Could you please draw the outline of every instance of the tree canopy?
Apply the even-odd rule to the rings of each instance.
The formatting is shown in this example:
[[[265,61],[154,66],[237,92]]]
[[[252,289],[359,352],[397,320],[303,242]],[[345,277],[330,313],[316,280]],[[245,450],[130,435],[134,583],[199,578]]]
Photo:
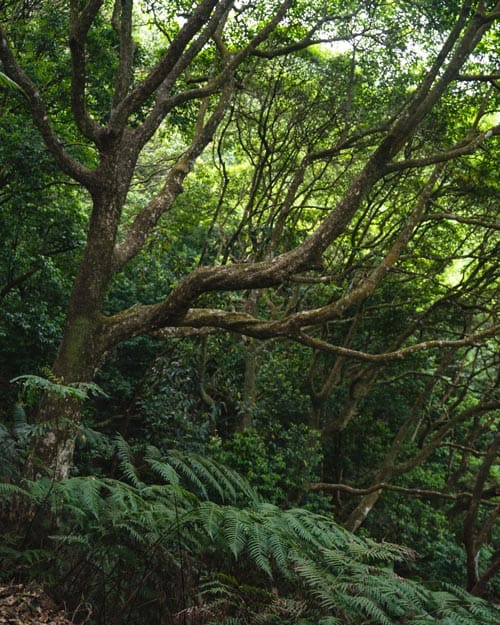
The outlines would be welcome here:
[[[71,544],[92,545],[116,606],[130,609],[130,622],[140,622],[140,605],[165,573],[170,583],[181,571],[184,596],[153,600],[183,622],[428,622],[434,612],[445,622],[451,605],[478,612],[488,608],[449,588],[441,596],[385,576],[383,562],[400,561],[401,575],[443,580],[445,570],[431,555],[441,548],[460,562],[447,580],[489,599],[498,591],[498,426],[499,142],[498,3],[492,2],[266,0],[261,2],[122,0],[0,0],[0,223],[3,245],[0,255],[1,422],[0,437],[8,451],[0,471],[11,505],[5,519],[24,518],[24,547],[41,548],[45,534],[56,531],[75,575],[85,575],[89,561]],[[155,583],[139,578],[140,599],[113,574],[114,567],[132,566],[141,550],[155,554]],[[95,622],[110,623],[104,589],[86,588],[101,612]],[[107,561],[106,543],[115,537],[121,527],[130,542]],[[258,576],[263,573],[275,582],[258,612]],[[422,553],[420,562],[409,549],[371,541],[388,537]],[[217,560],[218,584],[210,585],[209,553]],[[187,612],[187,596],[200,598],[201,612]],[[224,569],[230,555],[256,566],[247,576],[241,560]],[[54,516],[47,526],[38,517],[45,506]],[[76,576],[65,591],[75,598]],[[214,597],[227,597],[219,611]]]

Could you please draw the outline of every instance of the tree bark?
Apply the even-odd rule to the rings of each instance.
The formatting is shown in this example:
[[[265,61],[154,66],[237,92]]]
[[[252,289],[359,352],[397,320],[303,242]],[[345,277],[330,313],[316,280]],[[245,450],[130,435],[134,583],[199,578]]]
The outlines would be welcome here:
[[[244,374],[242,400],[239,415],[238,431],[242,431],[254,427],[254,416],[256,405],[256,387],[257,365],[257,350],[255,340],[250,338],[246,340],[246,344],[244,360]]]
[[[107,318],[100,313],[112,278],[142,249],[162,215],[172,206],[197,158],[213,137],[227,109],[233,90],[233,78],[238,67],[252,55],[271,56],[287,53],[291,48],[261,50],[292,4],[291,0],[283,0],[265,25],[238,50],[226,51],[223,44],[216,46],[218,56],[211,75],[201,87],[181,87],[178,80],[210,39],[219,37],[232,1],[201,0],[173,37],[166,52],[146,76],[134,85],[130,77],[133,61],[132,19],[131,2],[123,2],[113,16],[113,27],[119,34],[119,62],[107,124],[102,125],[92,118],[86,106],[87,59],[86,38],[102,6],[102,0],[90,0],[86,3],[70,3],[69,44],[72,68],[71,109],[76,126],[85,138],[92,142],[100,159],[95,170],[82,164],[69,154],[55,130],[39,89],[21,67],[11,49],[5,31],[0,27],[0,57],[5,73],[23,88],[34,122],[60,169],[82,185],[91,195],[93,204],[85,253],[73,286],[63,338],[52,371],[65,382],[91,382],[107,351],[130,337],[183,325],[220,327],[249,335],[257,328],[263,336],[287,336],[299,338],[301,328],[320,324],[343,315],[346,309],[367,299],[400,256],[421,217],[420,210],[413,214],[393,247],[361,285],[342,299],[320,308],[292,314],[283,320],[260,322],[249,314],[226,311],[196,311],[193,307],[201,295],[215,291],[245,290],[276,286],[299,273],[319,266],[322,254],[344,232],[375,184],[394,167],[393,161],[454,80],[497,14],[463,11],[428,72],[399,115],[373,151],[340,200],[314,232],[292,250],[260,262],[198,268],[179,282],[162,302],[148,306],[136,306]],[[117,232],[138,155],[168,114],[180,104],[199,101],[199,113],[192,139],[167,175],[163,189],[135,217],[121,241],[117,242]],[[39,424],[54,428],[34,441],[29,471],[34,474],[45,466],[57,480],[67,475],[71,464],[74,438],[79,422],[79,402],[46,397],[38,417]],[[290,207],[306,168],[330,155],[328,149],[307,154],[295,181],[297,187],[287,198],[286,205]],[[323,24],[322,19],[293,49],[310,46],[312,33]],[[415,162],[397,162],[399,169],[414,167]],[[253,372],[249,368],[249,385]]]
[[[478,471],[472,497],[463,524],[463,537],[467,558],[467,587],[469,591],[479,594],[485,590],[487,582],[493,573],[491,569],[498,568],[498,564],[492,563],[490,570],[485,572],[483,580],[479,570],[480,550],[487,540],[500,513],[500,504],[498,504],[482,522],[478,525],[479,510],[483,491],[492,466],[498,459],[498,452],[500,448],[500,435],[496,435],[487,452]]]

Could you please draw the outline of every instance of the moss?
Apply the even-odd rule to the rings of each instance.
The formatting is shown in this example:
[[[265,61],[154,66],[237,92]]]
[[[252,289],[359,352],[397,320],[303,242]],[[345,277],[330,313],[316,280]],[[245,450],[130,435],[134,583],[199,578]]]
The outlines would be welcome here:
[[[79,381],[88,381],[92,379],[94,371],[103,351],[98,348],[96,338],[99,334],[98,329],[102,325],[97,317],[81,316],[72,320],[68,323],[54,369],[56,375],[61,376],[66,382]]]

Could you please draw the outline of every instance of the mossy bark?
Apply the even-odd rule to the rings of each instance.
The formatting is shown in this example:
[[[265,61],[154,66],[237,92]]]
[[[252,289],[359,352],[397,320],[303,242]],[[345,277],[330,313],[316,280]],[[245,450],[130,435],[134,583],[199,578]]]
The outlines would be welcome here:
[[[24,477],[35,479],[43,475],[48,475],[57,481],[68,477],[73,463],[74,446],[80,423],[80,413],[82,400],[71,396],[58,397],[52,395],[44,398],[37,415],[37,433],[33,440]],[[102,338],[102,324],[97,316],[82,316],[68,319],[63,340],[53,366],[53,373],[64,385],[76,382],[90,382],[94,379],[95,373],[105,354]]]

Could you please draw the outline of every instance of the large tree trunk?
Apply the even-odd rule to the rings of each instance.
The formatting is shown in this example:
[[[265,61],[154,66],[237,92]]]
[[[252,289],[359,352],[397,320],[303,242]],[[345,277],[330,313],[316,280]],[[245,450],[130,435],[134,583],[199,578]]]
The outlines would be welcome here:
[[[87,36],[102,7],[103,2],[72,3],[69,20],[68,38],[72,69],[71,112],[81,135],[91,142],[100,161],[95,169],[74,159],[57,133],[39,87],[25,74],[8,43],[9,36],[0,27],[0,59],[5,73],[23,88],[34,122],[60,169],[90,192],[93,204],[85,254],[73,288],[64,336],[52,371],[66,383],[91,381],[107,350],[134,335],[182,325],[193,327],[218,327],[263,339],[278,335],[297,339],[301,329],[336,319],[371,295],[399,258],[420,219],[419,210],[411,218],[391,250],[362,283],[340,299],[318,308],[291,314],[280,320],[259,320],[247,312],[192,308],[200,295],[216,291],[249,290],[278,286],[295,275],[320,265],[321,256],[344,231],[375,184],[388,173],[444,161],[457,155],[457,149],[426,159],[424,163],[408,161],[392,162],[451,84],[497,14],[463,11],[424,79],[339,200],[319,226],[297,246],[265,261],[198,268],[174,286],[164,301],[154,305],[134,306],[108,319],[99,314],[112,277],[141,251],[162,215],[171,208],[195,162],[212,139],[228,107],[234,86],[233,79],[238,67],[255,53],[266,54],[262,46],[282,21],[293,2],[284,0],[271,18],[237,51],[217,45],[219,57],[199,87],[184,87],[179,80],[211,39],[220,42],[231,3],[202,0],[178,29],[167,50],[146,76],[134,75],[134,41],[132,35],[132,3],[122,3],[113,27],[120,32],[118,67],[114,83],[112,104],[105,125],[93,118],[88,109],[87,87],[89,83]],[[199,103],[199,112],[191,140],[168,171],[163,188],[138,211],[116,246],[116,238],[120,217],[138,155],[170,112],[189,101]],[[51,424],[34,442],[28,473],[37,474],[43,465],[58,479],[68,474],[79,421],[80,402],[47,396],[38,415],[39,426]],[[339,144],[306,154],[287,196],[287,208],[294,202],[306,168],[336,155],[350,143],[344,140]],[[314,31],[325,23],[323,19],[298,44],[299,48],[311,45]],[[269,44],[270,57],[288,53],[289,46],[274,48]],[[473,144],[466,140],[463,154]],[[481,141],[487,138],[491,132],[481,134]],[[301,334],[301,342],[307,342],[308,336]],[[389,125],[384,121],[377,133]],[[428,185],[431,192],[435,178]]]
[[[104,170],[96,180],[93,190],[93,205],[86,250],[73,285],[62,340],[52,367],[52,373],[63,385],[92,382],[106,352],[112,345],[108,332],[109,324],[100,310],[113,274],[113,254],[120,211],[125,199],[128,178],[116,181],[113,167],[105,167],[105,161],[102,166],[107,172],[106,178],[115,184],[108,183],[107,189],[102,182]],[[36,418],[39,434],[34,438],[25,472],[25,477],[34,478],[45,473],[57,480],[67,477],[72,465],[74,445],[80,422],[81,400],[70,396],[61,397],[49,395],[43,399]]]
[[[54,479],[59,480],[68,477],[73,461],[74,440],[78,432],[82,400],[71,396],[46,396],[43,401],[37,415],[37,425],[40,433],[34,438],[24,476],[32,479],[47,473]],[[102,323],[97,316],[82,315],[77,317],[68,317],[63,340],[53,366],[53,373],[64,385],[76,382],[91,382],[94,378],[96,369],[100,366],[105,353],[102,343],[103,333]]]

